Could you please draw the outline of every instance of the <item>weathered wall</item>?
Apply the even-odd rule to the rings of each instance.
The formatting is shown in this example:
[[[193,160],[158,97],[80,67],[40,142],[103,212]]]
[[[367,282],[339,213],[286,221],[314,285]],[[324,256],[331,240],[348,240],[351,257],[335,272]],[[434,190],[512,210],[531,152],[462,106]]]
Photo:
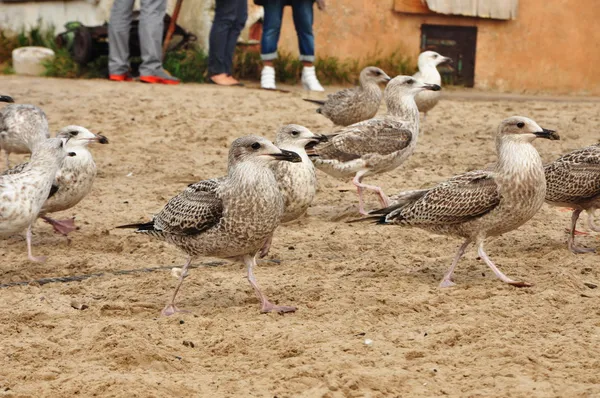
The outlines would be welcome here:
[[[346,0],[342,1],[329,1],[327,12],[320,12],[315,8],[315,30],[317,54],[349,58],[359,57],[365,54],[388,53],[402,48],[416,58],[419,52],[421,24],[478,26],[475,87],[514,91],[590,94],[600,95],[600,11],[598,0],[520,0],[517,19],[512,21],[501,21],[476,18],[406,14],[394,12],[394,0]],[[281,42],[281,47],[297,53],[297,41],[291,18],[291,9],[286,9]]]

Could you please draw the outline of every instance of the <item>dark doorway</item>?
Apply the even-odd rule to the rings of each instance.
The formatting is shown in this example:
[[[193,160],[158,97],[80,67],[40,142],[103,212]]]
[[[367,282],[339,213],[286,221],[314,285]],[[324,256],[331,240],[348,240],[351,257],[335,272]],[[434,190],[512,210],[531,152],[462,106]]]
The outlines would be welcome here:
[[[452,58],[454,63],[452,67],[440,65],[438,69],[442,77],[443,84],[456,85],[462,85],[468,87],[474,87],[475,56],[476,51],[477,27],[433,25],[422,24],[421,29],[421,51],[431,50]]]

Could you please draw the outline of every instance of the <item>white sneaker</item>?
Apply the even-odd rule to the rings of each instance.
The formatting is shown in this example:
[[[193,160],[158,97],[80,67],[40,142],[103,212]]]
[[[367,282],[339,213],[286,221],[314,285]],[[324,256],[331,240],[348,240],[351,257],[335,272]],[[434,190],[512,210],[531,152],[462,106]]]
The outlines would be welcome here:
[[[321,91],[319,92],[325,91],[318,80],[316,76],[315,67],[313,66],[309,67],[305,66],[302,71],[302,76],[301,80],[303,85],[306,90],[315,91]]]
[[[275,78],[275,69],[271,66],[267,66],[265,65],[262,70],[261,73],[261,88],[266,89],[276,89]]]

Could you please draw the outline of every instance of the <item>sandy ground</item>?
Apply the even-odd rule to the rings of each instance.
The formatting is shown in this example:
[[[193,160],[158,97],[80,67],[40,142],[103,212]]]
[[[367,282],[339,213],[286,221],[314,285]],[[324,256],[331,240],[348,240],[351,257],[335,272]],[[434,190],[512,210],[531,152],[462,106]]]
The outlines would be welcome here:
[[[289,94],[191,84],[174,87],[100,81],[59,80],[0,76],[1,93],[13,95],[19,102],[41,105],[47,113],[53,131],[67,124],[80,124],[109,137],[111,144],[92,148],[100,171],[91,195],[75,208],[58,216],[75,216],[82,229],[73,233],[70,244],[42,222],[37,222],[34,254],[50,256],[46,264],[28,263],[24,239],[0,240],[0,284],[54,277],[104,273],[79,282],[20,285],[0,288],[0,396],[227,397],[600,397],[600,289],[585,286],[600,283],[597,254],[573,255],[565,247],[570,213],[546,206],[526,225],[487,245],[487,252],[507,275],[536,284],[524,290],[504,285],[478,260],[472,247],[459,265],[453,289],[436,287],[460,242],[455,239],[397,227],[345,223],[335,218],[356,201],[355,191],[338,191],[351,185],[320,173],[320,192],[306,219],[277,231],[269,258],[255,273],[267,294],[279,303],[299,306],[295,315],[261,314],[241,263],[194,268],[184,284],[179,303],[193,313],[166,317],[159,316],[176,283],[169,269],[181,265],[186,257],[175,248],[114,226],[148,218],[189,183],[225,173],[227,146],[236,137],[252,133],[273,138],[276,127],[293,121],[319,132],[331,131],[331,123],[316,112],[296,87]],[[563,140],[535,142],[544,160],[551,160],[570,150],[597,142],[600,123],[600,101],[483,98],[472,102],[459,95],[443,101],[429,115],[415,155],[398,170],[365,181],[383,186],[388,193],[427,186],[457,173],[487,165],[495,159],[492,134],[501,119],[516,114],[532,117],[542,126],[559,130]],[[597,233],[577,237],[583,246],[600,246]],[[168,267],[159,271],[118,274],[114,272],[150,267]],[[578,229],[589,231],[582,221]],[[215,259],[199,259],[199,265]]]

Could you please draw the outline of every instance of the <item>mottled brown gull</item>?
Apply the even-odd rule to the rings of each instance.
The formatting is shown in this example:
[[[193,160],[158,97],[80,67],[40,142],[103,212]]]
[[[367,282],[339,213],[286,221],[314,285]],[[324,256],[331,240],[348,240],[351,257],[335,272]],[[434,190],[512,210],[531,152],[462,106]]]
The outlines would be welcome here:
[[[6,106],[0,110],[0,149],[4,150],[6,157],[6,167],[10,168],[9,157],[10,153],[24,154],[31,152],[35,144],[50,137],[47,118],[43,110],[38,107],[33,105],[17,104],[12,104]]]
[[[48,198],[39,213],[39,217],[51,224],[56,232],[66,235],[76,229],[73,219],[57,220],[50,218],[47,214],[66,210],[73,207],[89,194],[97,173],[96,165],[90,152],[87,147],[90,143],[97,142],[103,144],[108,144],[107,138],[101,135],[95,134],[82,126],[70,125],[59,130],[56,137],[67,139],[66,147],[68,151],[76,154],[76,156],[66,158],[57,174]],[[23,163],[0,174],[1,175],[18,173],[28,165]]]
[[[600,143],[576,150],[562,156],[553,162],[544,166],[547,187],[546,198],[547,203],[556,206],[568,207],[573,209],[571,224],[568,241],[568,248],[574,253],[583,253],[596,251],[592,248],[583,248],[576,245],[574,239],[576,224],[581,212],[585,210],[588,214],[589,227],[594,231],[600,232],[600,227],[596,226],[594,220],[594,212],[600,205]]]
[[[32,255],[31,244],[31,228],[36,219],[43,204],[48,197],[56,174],[67,154],[74,156],[74,153],[69,153],[65,148],[65,139],[53,138],[37,144],[34,148],[30,162],[22,169],[20,173],[0,176],[0,237],[5,238],[27,229],[26,240],[27,238],[28,258],[33,261],[44,261],[46,257],[36,257]]]
[[[232,259],[242,259],[247,267],[248,279],[261,303],[261,312],[294,312],[296,307],[273,305],[260,290],[253,273],[253,269],[256,264],[256,256],[266,240],[273,232],[279,224],[284,210],[283,198],[271,167],[272,163],[278,161],[300,162],[301,158],[296,153],[280,149],[265,138],[254,136],[246,136],[235,140],[232,144],[229,153],[228,173],[226,177],[202,181],[191,185],[181,193],[170,200],[160,212],[148,223],[122,226],[119,228],[137,228],[137,232],[144,233],[172,244],[183,250],[189,257],[180,274],[179,281],[172,298],[163,311],[163,315],[170,315],[179,311],[175,305],[176,296],[185,277],[192,259],[198,256],[205,256]]]
[[[531,284],[510,279],[497,268],[484,251],[484,241],[488,238],[498,236],[517,228],[533,217],[543,204],[546,193],[546,185],[541,158],[531,142],[538,137],[555,140],[560,138],[554,131],[541,128],[532,120],[524,117],[514,116],[502,121],[496,133],[496,146],[498,154],[498,161],[493,170],[478,170],[456,176],[430,189],[407,191],[395,198],[396,204],[374,212],[377,216],[365,219],[377,219],[379,223],[418,227],[435,233],[460,237],[466,239],[458,251],[450,268],[440,283],[440,287],[448,287],[454,285],[452,278],[455,267],[469,244],[473,241],[477,246],[479,255],[500,280],[515,286],[523,287]]]
[[[321,106],[316,111],[329,119],[335,124],[341,126],[347,126],[374,117],[378,111],[382,97],[382,93],[379,84],[386,83],[392,79],[382,70],[376,67],[371,66],[363,69],[360,74],[359,79],[359,86],[342,90],[328,95],[326,100],[303,99]]]
[[[359,210],[361,214],[367,214],[364,208],[363,193],[364,189],[374,190],[378,193],[382,207],[389,206],[389,200],[380,187],[363,184],[361,180],[366,176],[390,171],[398,167],[412,155],[416,146],[419,133],[419,113],[414,100],[415,93],[425,90],[439,90],[440,86],[421,82],[409,76],[397,76],[389,82],[384,92],[387,108],[387,114],[352,125],[335,132],[327,141],[319,144],[310,150],[311,158],[318,169],[337,178],[353,178],[353,183],[357,188],[359,199]]]
[[[426,83],[441,85],[441,76],[437,68],[438,65],[445,63],[452,63],[452,59],[448,57],[445,57],[433,51],[425,51],[418,56],[418,65],[419,71],[412,76]],[[424,112],[424,119],[428,112],[436,106],[439,101],[440,96],[439,92],[426,91],[419,93],[415,96],[415,101],[420,112]]]
[[[326,136],[315,134],[305,127],[293,123],[282,127],[278,130],[274,144],[280,148],[297,153],[302,159],[300,163],[282,162],[277,162],[272,167],[280,190],[284,199],[284,213],[280,223],[289,223],[303,216],[311,204],[316,194],[317,177],[315,169],[306,152],[305,146],[328,140]],[[272,236],[270,236],[261,251],[260,256],[264,257],[268,252],[271,242]]]

